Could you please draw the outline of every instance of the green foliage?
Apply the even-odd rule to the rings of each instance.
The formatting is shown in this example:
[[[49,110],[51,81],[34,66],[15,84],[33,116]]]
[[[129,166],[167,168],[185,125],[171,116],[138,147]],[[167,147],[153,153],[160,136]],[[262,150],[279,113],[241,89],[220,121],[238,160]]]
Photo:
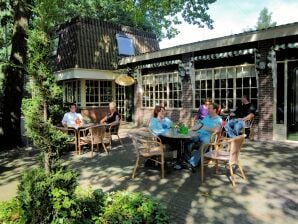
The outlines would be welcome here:
[[[268,10],[266,7],[260,12],[256,27],[257,30],[264,29],[271,27],[272,27],[276,26],[276,22],[272,22],[272,13],[268,11]]]
[[[77,205],[72,196],[77,186],[77,174],[71,171],[60,169],[53,173],[49,174],[42,169],[34,169],[24,173],[21,179],[18,189],[18,195],[17,197],[24,212],[23,212],[26,223],[49,223],[54,220],[67,220],[70,222],[61,222],[64,223],[71,223],[70,221],[75,220],[76,216],[81,214],[75,212],[77,209]]]
[[[101,217],[100,216],[96,223],[142,223],[153,224],[164,223],[168,223],[168,217],[166,214],[166,210],[163,204],[159,200],[143,194],[137,193],[132,193],[120,191],[115,193],[111,193],[107,198],[105,202],[105,210]]]
[[[23,211],[21,208],[19,201],[15,198],[11,199],[13,200],[8,201],[0,202],[0,223],[7,224],[18,224],[25,223],[23,215]]]
[[[60,150],[65,148],[69,136],[58,130],[52,124],[51,119],[44,121],[43,119],[42,110],[40,107],[40,100],[37,98],[33,99],[23,99],[22,111],[25,117],[25,123],[26,133],[27,137],[32,138],[33,144],[44,152],[53,154],[53,156],[59,153]]]
[[[91,188],[84,190],[78,187],[77,174],[73,172],[60,167],[50,174],[41,169],[35,169],[24,172],[21,179],[18,189],[17,197],[10,201],[0,203],[0,223],[29,223],[33,224],[46,223],[80,224],[95,223],[140,223],[155,224],[169,223],[165,207],[159,200],[143,194],[126,192],[122,191],[108,194],[99,189],[93,191]]]

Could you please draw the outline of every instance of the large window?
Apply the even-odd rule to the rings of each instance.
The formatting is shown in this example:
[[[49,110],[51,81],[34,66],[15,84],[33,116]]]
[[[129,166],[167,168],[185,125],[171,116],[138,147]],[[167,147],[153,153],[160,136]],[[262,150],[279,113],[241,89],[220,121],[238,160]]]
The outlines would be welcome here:
[[[86,106],[108,106],[109,102],[111,102],[113,98],[112,91],[112,81],[104,81],[90,80],[86,80]]]
[[[208,69],[196,70],[195,75],[195,97],[194,95],[195,108],[198,108],[205,98],[208,97],[212,98],[216,102],[220,104],[222,108],[231,109],[236,109],[237,104],[240,100],[242,95],[247,95],[250,99],[253,104],[257,107],[258,106],[257,97],[258,92],[257,87],[257,79],[254,65],[244,65],[242,66],[238,66],[219,68]]]
[[[163,105],[169,108],[182,108],[182,92],[181,81],[179,77],[177,72],[173,73],[166,73],[155,75],[147,75],[142,77],[142,91],[143,89],[142,98],[142,107],[153,107],[156,105]]]
[[[63,85],[64,85],[64,87],[63,102],[68,103],[75,103],[79,106],[81,106],[81,95],[80,82],[79,80],[75,80],[73,81],[65,81]]]

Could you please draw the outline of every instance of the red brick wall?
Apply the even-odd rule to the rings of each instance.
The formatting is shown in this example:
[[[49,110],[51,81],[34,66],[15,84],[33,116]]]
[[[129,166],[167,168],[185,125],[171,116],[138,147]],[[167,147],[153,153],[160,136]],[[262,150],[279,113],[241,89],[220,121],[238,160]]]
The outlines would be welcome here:
[[[264,71],[260,71],[259,76],[258,100],[259,104],[259,108],[258,123],[255,130],[256,130],[255,138],[262,140],[271,140],[273,136],[273,86],[272,73],[271,69],[266,68]],[[267,55],[270,50],[270,47],[274,44],[270,41],[263,41],[259,43],[258,51],[260,52],[262,59],[266,59]]]

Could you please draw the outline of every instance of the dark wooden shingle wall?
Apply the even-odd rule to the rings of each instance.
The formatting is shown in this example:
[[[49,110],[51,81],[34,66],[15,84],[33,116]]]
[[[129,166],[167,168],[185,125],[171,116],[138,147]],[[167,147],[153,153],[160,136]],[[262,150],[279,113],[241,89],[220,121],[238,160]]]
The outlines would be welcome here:
[[[76,18],[71,21],[60,26],[59,35],[59,44],[56,57],[56,62],[55,71],[71,68],[78,68],[95,69],[110,70],[117,69],[117,65],[119,58],[117,51],[116,34],[122,34],[133,39],[136,55],[159,50],[159,44],[154,34],[130,27],[124,26],[89,18]]]

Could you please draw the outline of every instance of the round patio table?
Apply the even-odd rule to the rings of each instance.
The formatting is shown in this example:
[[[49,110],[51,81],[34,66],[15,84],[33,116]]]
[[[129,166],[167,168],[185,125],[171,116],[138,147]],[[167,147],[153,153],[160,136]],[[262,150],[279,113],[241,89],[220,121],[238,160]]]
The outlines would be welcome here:
[[[176,140],[180,141],[181,149],[181,155],[185,154],[184,153],[184,141],[187,140],[188,140],[196,136],[197,134],[197,133],[193,131],[189,131],[187,134],[183,134],[179,133],[177,129],[170,128],[168,131],[161,134],[160,134],[161,136],[173,139],[178,139]]]

